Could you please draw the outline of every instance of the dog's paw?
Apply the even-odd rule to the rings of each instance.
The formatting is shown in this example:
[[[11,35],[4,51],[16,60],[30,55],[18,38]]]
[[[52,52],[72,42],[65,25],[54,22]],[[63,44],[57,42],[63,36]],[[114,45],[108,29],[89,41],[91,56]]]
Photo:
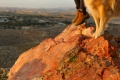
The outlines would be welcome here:
[[[100,32],[95,32],[93,35],[93,36],[95,39],[104,34],[104,31]]]
[[[96,39],[97,38],[101,35],[99,34],[98,34],[95,32],[92,36]]]
[[[95,33],[91,36],[95,38],[95,39],[99,37],[101,35],[99,35]]]
[[[95,36],[95,39],[99,37],[101,35],[99,34],[95,34],[94,38]]]
[[[95,37],[95,33],[93,33],[92,37]]]

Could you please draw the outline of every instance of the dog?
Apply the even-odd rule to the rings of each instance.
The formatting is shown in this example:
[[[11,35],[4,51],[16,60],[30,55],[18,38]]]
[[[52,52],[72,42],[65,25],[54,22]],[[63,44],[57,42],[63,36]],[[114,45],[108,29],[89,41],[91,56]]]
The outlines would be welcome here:
[[[97,38],[98,37],[103,34],[104,34],[104,30],[106,29],[108,21],[110,21],[112,18],[120,16],[120,0],[84,0],[84,3],[89,13],[90,13],[94,20],[96,25],[96,29],[93,35],[93,37]]]

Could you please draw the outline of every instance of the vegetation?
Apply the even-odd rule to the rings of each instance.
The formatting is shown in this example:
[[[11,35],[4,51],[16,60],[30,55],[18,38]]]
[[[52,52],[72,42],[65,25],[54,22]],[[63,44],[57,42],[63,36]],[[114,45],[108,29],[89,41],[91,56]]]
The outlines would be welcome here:
[[[71,17],[66,17],[71,15],[66,14],[61,15],[61,14],[56,15],[52,15],[46,14],[48,15],[44,15],[40,14],[42,15],[30,14],[19,14],[7,12],[3,12],[5,13],[0,13],[0,27],[4,29],[16,29],[16,27],[20,27],[17,29],[19,29],[23,26],[41,26],[52,25],[53,26],[60,23],[65,24],[70,24],[71,22]]]
[[[74,62],[76,60],[77,56],[76,55],[74,56],[70,59],[70,62]]]

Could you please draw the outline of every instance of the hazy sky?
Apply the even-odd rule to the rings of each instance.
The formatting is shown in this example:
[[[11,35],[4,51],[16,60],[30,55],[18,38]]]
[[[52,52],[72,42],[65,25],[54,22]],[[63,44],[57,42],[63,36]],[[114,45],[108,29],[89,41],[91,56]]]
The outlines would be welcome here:
[[[75,5],[74,0],[0,0],[0,7],[19,7],[32,8],[52,8],[65,7],[75,7]]]

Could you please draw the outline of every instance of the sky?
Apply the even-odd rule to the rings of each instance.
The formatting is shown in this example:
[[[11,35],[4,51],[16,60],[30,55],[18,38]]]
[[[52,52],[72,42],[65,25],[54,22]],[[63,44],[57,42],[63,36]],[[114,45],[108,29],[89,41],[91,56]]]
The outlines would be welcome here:
[[[0,0],[0,7],[15,7],[28,8],[62,8],[71,7],[75,7],[75,5],[74,0]]]

